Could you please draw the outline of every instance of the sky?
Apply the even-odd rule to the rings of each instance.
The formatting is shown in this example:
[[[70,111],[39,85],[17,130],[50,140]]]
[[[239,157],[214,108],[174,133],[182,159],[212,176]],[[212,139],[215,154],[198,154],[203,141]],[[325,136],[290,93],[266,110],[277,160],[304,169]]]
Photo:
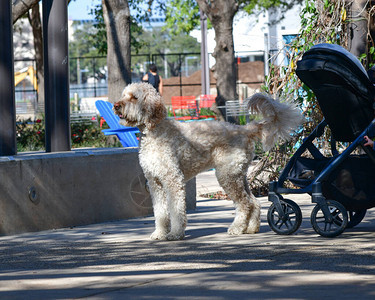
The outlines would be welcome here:
[[[68,18],[71,20],[88,20],[93,19],[93,16],[89,14],[91,9],[92,8],[98,4],[101,4],[101,0],[72,0],[69,5],[68,8]]]

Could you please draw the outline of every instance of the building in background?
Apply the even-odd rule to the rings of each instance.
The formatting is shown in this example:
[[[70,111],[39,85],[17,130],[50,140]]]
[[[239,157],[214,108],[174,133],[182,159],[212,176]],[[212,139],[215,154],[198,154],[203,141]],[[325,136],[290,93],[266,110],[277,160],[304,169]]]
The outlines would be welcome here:
[[[285,45],[291,41],[298,33],[300,29],[300,14],[302,7],[297,5],[283,15],[279,9],[271,9],[266,12],[250,16],[243,12],[237,13],[234,20],[233,29],[233,36],[235,52],[241,60],[241,62],[252,61],[263,61],[267,66],[267,61],[271,61],[279,65],[285,63]],[[213,54],[215,46],[215,39],[214,30],[210,29],[207,33],[208,47],[208,52]],[[200,30],[196,30],[191,33],[201,43],[201,35]],[[210,55],[210,68],[215,64],[214,58]]]

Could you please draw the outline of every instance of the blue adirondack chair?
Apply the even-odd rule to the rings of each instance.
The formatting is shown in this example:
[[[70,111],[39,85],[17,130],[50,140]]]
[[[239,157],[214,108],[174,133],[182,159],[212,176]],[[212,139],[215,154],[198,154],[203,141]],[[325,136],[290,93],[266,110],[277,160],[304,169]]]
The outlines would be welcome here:
[[[139,143],[136,135],[139,131],[138,128],[132,127],[127,127],[119,124],[120,118],[114,114],[113,109],[113,104],[107,101],[97,100],[95,103],[96,107],[100,113],[100,114],[105,120],[108,125],[109,125],[110,129],[103,129],[102,132],[106,135],[116,135],[119,139],[121,143],[124,147],[138,147]]]

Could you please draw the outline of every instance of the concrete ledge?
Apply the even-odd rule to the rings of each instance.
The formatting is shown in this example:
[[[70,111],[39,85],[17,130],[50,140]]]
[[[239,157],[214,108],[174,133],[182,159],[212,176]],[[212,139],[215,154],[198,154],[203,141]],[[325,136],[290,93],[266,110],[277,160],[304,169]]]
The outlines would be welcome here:
[[[75,150],[67,152],[51,153],[24,153],[13,156],[0,157],[0,234],[4,235],[97,223],[144,216],[152,214],[152,205],[150,196],[145,188],[145,179],[138,161],[138,148],[106,148],[100,149]],[[187,209],[194,209],[196,196],[195,179],[187,183]]]

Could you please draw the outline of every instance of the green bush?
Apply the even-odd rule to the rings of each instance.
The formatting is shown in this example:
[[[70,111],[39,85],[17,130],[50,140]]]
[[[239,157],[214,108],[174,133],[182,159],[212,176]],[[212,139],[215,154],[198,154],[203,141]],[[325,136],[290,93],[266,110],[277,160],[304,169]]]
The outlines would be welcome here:
[[[33,121],[30,118],[25,120],[17,120],[16,126],[17,138],[16,136],[17,144],[17,152],[30,151],[36,151],[45,149],[45,136],[44,121],[39,118]]]
[[[101,130],[109,127],[105,122],[101,129],[96,121],[91,123],[75,123],[71,124],[71,148],[94,147],[121,147],[121,143],[113,136],[105,136]],[[45,150],[45,138],[44,117],[33,120],[31,118],[24,120],[17,120],[16,126],[17,136],[17,152]]]

